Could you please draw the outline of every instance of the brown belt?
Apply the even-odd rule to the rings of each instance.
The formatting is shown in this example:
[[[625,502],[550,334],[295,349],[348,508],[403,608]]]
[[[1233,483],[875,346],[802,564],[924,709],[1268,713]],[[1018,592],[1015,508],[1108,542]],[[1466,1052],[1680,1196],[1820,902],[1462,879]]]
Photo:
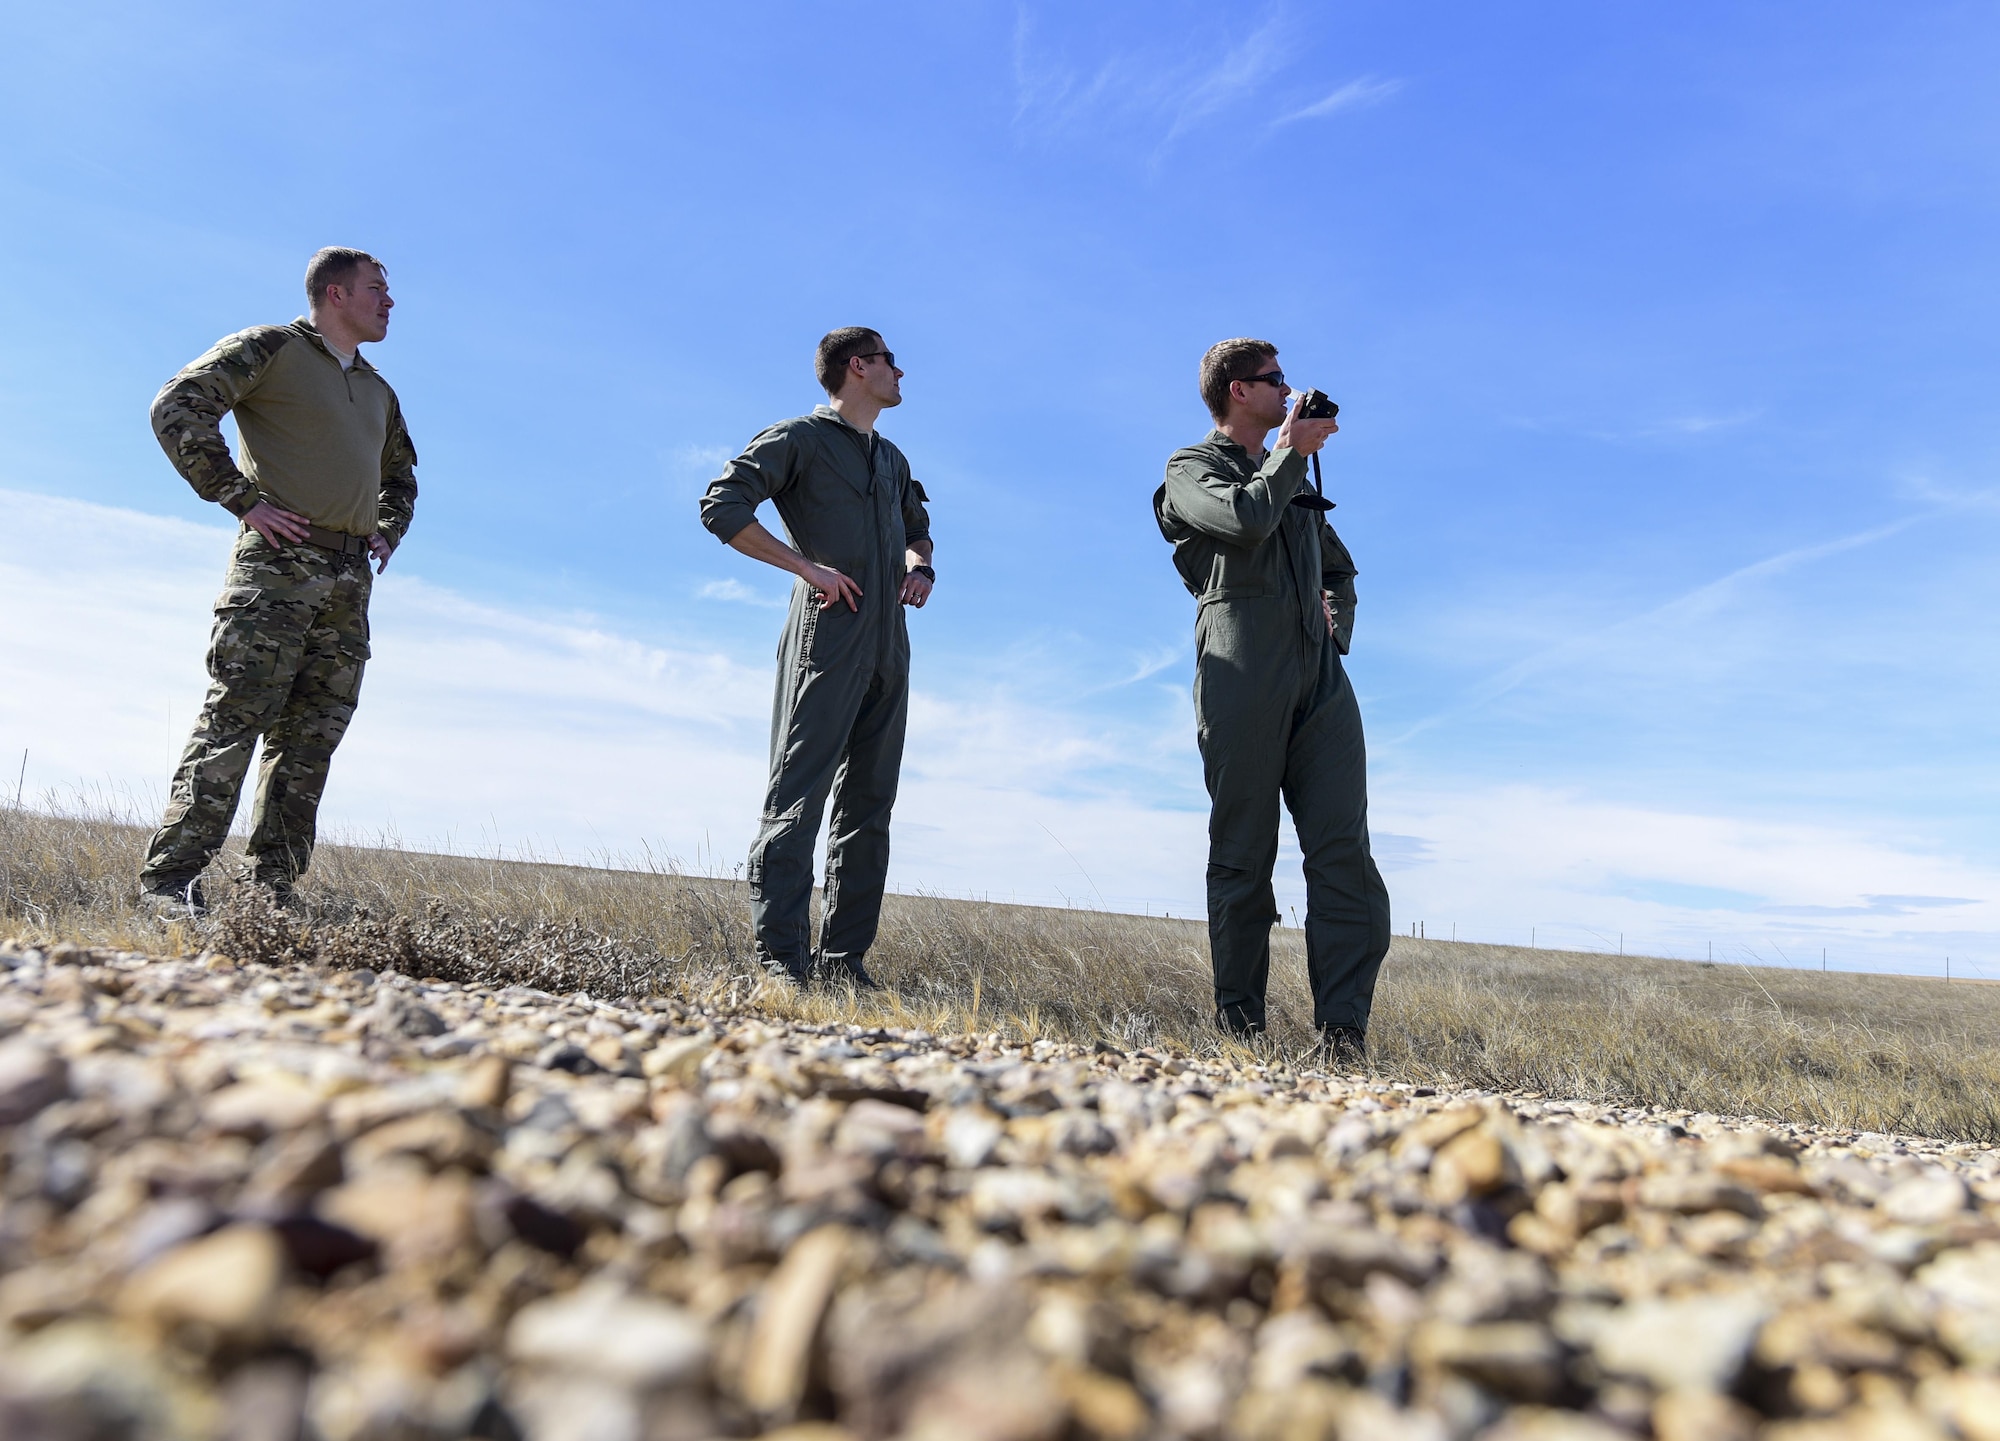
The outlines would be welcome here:
[[[316,547],[341,554],[365,556],[370,552],[367,538],[330,530],[314,525],[310,525],[306,541]]]

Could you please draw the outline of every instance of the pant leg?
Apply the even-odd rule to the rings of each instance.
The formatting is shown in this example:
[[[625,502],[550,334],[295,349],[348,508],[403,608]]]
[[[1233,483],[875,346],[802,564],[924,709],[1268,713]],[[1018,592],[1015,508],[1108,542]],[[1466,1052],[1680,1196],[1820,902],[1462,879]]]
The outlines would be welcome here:
[[[1367,1028],[1377,973],[1390,945],[1389,895],[1370,851],[1367,820],[1366,755],[1361,717],[1353,691],[1334,646],[1324,645],[1314,694],[1289,745],[1283,792],[1299,834],[1307,891],[1306,946],[1316,1025]]]
[[[795,608],[782,645],[774,703],[769,781],[758,832],[751,849],[747,871],[758,948],[763,957],[803,974],[810,952],[810,909],[815,843],[826,802],[872,674],[853,666],[821,671],[810,664],[813,630],[818,620],[810,601]]]
[[[333,556],[329,593],[304,635],[302,659],[283,707],[265,736],[247,851],[252,879],[281,890],[289,889],[308,866],[316,839],[316,818],[333,754],[351,722],[370,649],[368,615],[372,578],[364,557]]]
[[[139,879],[148,890],[178,889],[194,879],[207,866],[226,839],[255,743],[280,715],[304,654],[305,635],[325,587],[312,569],[273,549],[254,532],[246,530],[236,545],[215,616],[206,662],[211,681],[205,701],[175,774],[161,828],[150,841]]]
[[[908,677],[877,674],[865,693],[848,738],[847,748],[834,782],[820,950],[828,960],[862,960],[877,936],[890,855],[890,818],[897,791],[907,723]]]
[[[1277,856],[1279,807],[1288,732],[1299,701],[1298,685],[1283,657],[1254,630],[1262,615],[1230,613],[1243,608],[1226,603],[1205,606],[1198,618],[1195,704],[1205,780],[1211,799],[1207,877],[1208,920],[1218,1022],[1232,1029],[1261,1029],[1265,1024],[1271,929],[1279,917],[1270,880]]]

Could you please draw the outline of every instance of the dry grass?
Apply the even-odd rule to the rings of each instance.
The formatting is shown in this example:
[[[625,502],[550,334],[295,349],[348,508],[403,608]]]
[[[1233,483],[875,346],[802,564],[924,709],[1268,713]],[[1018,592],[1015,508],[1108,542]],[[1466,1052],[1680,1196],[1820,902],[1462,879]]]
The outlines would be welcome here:
[[[613,995],[666,991],[799,1017],[1091,1040],[1215,1049],[1202,923],[914,897],[891,896],[871,966],[893,989],[887,998],[785,994],[766,983],[752,961],[746,899],[739,884],[662,869],[624,870],[489,860],[347,846],[323,846],[306,887],[303,917],[283,916],[221,882],[219,915],[202,935],[159,925],[133,910],[142,830],[101,815],[0,809],[0,933],[153,951],[215,948],[245,958],[395,966],[415,974]],[[1968,1140],[2000,1143],[2000,987],[1894,977],[1819,973],[1399,939],[1384,969],[1369,1043],[1377,1069],[1407,1079]],[[1300,933],[1278,933],[1269,1047],[1287,1053],[1310,1041]]]

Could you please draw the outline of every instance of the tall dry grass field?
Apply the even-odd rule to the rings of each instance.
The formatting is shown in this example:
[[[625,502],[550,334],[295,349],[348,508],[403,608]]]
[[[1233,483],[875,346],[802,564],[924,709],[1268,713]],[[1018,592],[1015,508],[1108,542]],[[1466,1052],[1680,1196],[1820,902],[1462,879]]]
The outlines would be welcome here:
[[[491,860],[342,845],[322,846],[295,915],[217,881],[218,915],[202,930],[160,925],[134,910],[142,829],[98,814],[0,808],[0,933],[156,952],[214,949],[242,958],[384,968],[465,981],[488,980],[609,996],[667,990],[814,1020],[848,1019],[1140,1045],[1224,1046],[1211,1029],[1205,931],[1202,923],[892,895],[871,966],[891,988],[886,997],[784,992],[766,981],[753,963],[746,897],[740,884],[657,868],[634,870]],[[1369,1041],[1373,1066],[1400,1078],[1960,1139],[2000,1142],[2000,986],[1841,973],[1837,975],[1398,938],[1383,972]],[[1296,1053],[1312,1041],[1300,932],[1276,935],[1270,1049]]]

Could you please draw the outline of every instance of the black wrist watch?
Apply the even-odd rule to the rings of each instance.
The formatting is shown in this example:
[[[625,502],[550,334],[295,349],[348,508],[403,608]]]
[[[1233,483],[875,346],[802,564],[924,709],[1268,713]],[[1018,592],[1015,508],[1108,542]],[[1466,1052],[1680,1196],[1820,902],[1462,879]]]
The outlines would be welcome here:
[[[931,584],[936,585],[936,575],[934,569],[929,564],[921,564],[911,568],[910,573],[921,575],[927,579]]]

